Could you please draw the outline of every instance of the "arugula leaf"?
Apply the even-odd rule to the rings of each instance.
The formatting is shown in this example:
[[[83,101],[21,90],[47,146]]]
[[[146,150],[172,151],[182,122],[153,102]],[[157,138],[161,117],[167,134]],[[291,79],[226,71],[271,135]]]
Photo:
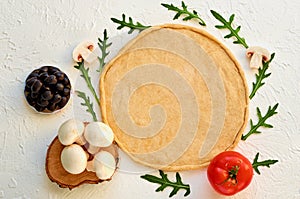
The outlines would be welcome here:
[[[278,103],[274,105],[274,107],[269,106],[267,113],[263,116],[262,115],[260,110],[257,106],[257,114],[259,121],[254,126],[252,119],[250,119],[250,124],[251,128],[249,132],[245,135],[244,136],[243,134],[241,139],[245,141],[249,136],[253,134],[257,134],[261,133],[258,129],[259,127],[272,128],[274,127],[270,124],[266,123],[266,120],[272,116],[276,114],[277,114],[276,110],[279,104]]]
[[[103,69],[106,63],[105,64],[105,59],[109,54],[111,52],[107,51],[107,47],[108,48],[112,45],[111,41],[109,44],[108,41],[109,37],[107,35],[107,30],[105,29],[103,33],[103,39],[98,38],[98,45],[102,53],[101,58],[99,55],[98,57],[100,64],[100,66],[98,70],[97,71],[97,72],[101,72]]]
[[[278,160],[266,160],[259,162],[258,159],[259,153],[257,153],[252,164],[252,166],[256,173],[258,173],[260,176],[260,171],[258,169],[259,166],[265,166],[269,168],[271,167],[269,166],[278,162]]]
[[[203,26],[206,26],[205,22],[201,19],[197,12],[194,9],[192,12],[187,9],[187,7],[183,1],[182,0],[181,5],[182,9],[177,7],[172,4],[166,4],[162,3],[161,5],[169,10],[177,12],[178,13],[174,16],[173,20],[177,19],[182,15],[188,15],[183,18],[183,21],[187,21],[192,19],[196,19],[199,20],[199,24]]]
[[[85,102],[80,104],[87,107],[86,111],[90,113],[91,113],[92,116],[94,121],[98,121],[96,115],[96,114],[93,109],[93,103],[91,102],[89,97],[88,96],[87,97],[85,93],[77,90],[76,92],[78,97],[82,98],[84,101]]]
[[[91,82],[91,79],[89,75],[88,76],[89,68],[86,69],[84,66],[84,61],[76,63],[79,65],[73,66],[77,69],[80,70],[82,74],[81,73],[81,77],[83,77],[86,82],[88,87],[92,93],[95,99],[98,104],[99,105],[100,105],[100,101],[93,86]]]
[[[253,82],[252,85],[253,86],[251,94],[249,96],[250,99],[252,99],[256,93],[259,88],[265,84],[263,81],[265,79],[271,75],[271,73],[266,73],[266,72],[269,67],[269,65],[273,59],[275,55],[275,53],[272,53],[271,56],[270,60],[266,62],[263,61],[263,65],[261,69],[260,67],[258,70],[258,74],[256,74],[256,82]]]
[[[173,188],[172,192],[169,195],[169,197],[171,197],[175,195],[181,189],[187,190],[186,191],[184,195],[184,196],[188,196],[190,193],[190,186],[187,184],[183,184],[183,183],[180,176],[178,172],[176,174],[176,182],[172,182],[168,179],[167,174],[164,174],[164,172],[160,170],[159,171],[161,178],[151,175],[147,174],[143,176],[140,177],[150,182],[160,184],[161,186],[156,189],[156,192],[162,191],[168,186]]]
[[[230,33],[223,38],[227,38],[234,37],[237,39],[232,43],[236,44],[240,44],[244,46],[246,48],[248,48],[248,46],[244,38],[240,37],[239,34],[238,34],[241,28],[241,26],[238,26],[235,30],[232,26],[232,23],[235,15],[233,14],[230,16],[229,21],[226,21],[220,14],[215,11],[211,10],[212,15],[218,20],[225,25],[216,25],[215,27],[219,29],[226,29],[230,30]]]
[[[126,22],[126,18],[125,14],[122,14],[122,20],[119,20],[115,18],[111,18],[111,20],[115,23],[120,24],[117,28],[118,30],[123,28],[126,27],[130,28],[129,32],[127,33],[130,34],[135,30],[137,30],[141,32],[141,31],[146,29],[152,26],[146,26],[140,23],[141,22],[136,22],[136,23],[135,25],[131,17],[130,16],[128,22]]]

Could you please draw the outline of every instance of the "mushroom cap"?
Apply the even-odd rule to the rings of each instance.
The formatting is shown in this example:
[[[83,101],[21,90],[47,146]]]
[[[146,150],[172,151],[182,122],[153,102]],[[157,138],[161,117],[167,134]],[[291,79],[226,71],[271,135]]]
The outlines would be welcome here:
[[[67,146],[62,150],[61,157],[61,162],[64,169],[68,172],[72,174],[79,174],[83,172],[86,169],[87,165],[87,159],[88,161],[87,155],[83,148],[79,145],[75,144],[71,144],[73,145]]]
[[[112,129],[107,125],[101,122],[90,122],[86,127],[85,129],[84,136],[88,143],[93,146],[100,147],[106,147],[112,144],[112,143],[114,139],[114,135]]]
[[[252,46],[248,48],[246,52],[246,54],[249,58],[250,57],[255,53],[261,55],[262,55],[262,57],[264,61],[268,61],[270,58],[270,54],[268,50],[262,47],[258,46]]]
[[[113,155],[106,151],[101,151],[95,155],[94,160],[94,169],[98,178],[102,180],[106,180],[111,178],[115,171],[116,167],[116,163],[115,159]]]
[[[84,131],[84,123],[78,120],[74,119],[70,119],[66,121],[60,126],[60,127],[58,131],[58,138],[62,145],[70,145],[72,144],[83,135]]]

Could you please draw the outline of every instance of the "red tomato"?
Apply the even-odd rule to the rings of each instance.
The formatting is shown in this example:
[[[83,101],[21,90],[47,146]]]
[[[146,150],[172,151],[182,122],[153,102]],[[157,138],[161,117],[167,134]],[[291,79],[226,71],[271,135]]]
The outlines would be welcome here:
[[[253,170],[252,165],[248,159],[239,153],[234,151],[225,151],[213,158],[208,167],[207,172],[207,176],[210,183],[215,190],[219,193],[225,195],[233,195],[238,192],[246,188],[250,183],[252,179],[253,175]]]

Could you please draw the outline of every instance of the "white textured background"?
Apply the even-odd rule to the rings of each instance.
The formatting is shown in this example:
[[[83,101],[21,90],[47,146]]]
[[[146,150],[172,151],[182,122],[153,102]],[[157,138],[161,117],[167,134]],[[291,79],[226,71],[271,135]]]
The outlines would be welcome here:
[[[74,116],[83,120],[90,120],[90,117],[79,104],[80,100],[74,97],[65,110],[53,115],[44,115],[38,114],[28,107],[23,96],[24,80],[33,69],[46,64],[56,65],[66,72],[73,83],[73,87],[85,89],[78,76],[78,71],[73,68],[73,63],[71,56],[72,49],[80,42],[86,39],[97,42],[97,37],[101,36],[105,27],[113,43],[109,58],[115,56],[120,48],[135,35],[127,35],[127,30],[117,31],[116,25],[109,21],[111,17],[121,18],[121,14],[124,13],[143,23],[152,25],[164,23],[183,23],[199,27],[193,22],[172,21],[173,13],[160,6],[161,0],[139,0],[134,1],[124,0],[90,0],[86,1],[58,0],[49,1],[41,0],[0,0],[0,89],[1,93],[0,104],[0,198],[92,198],[111,199],[168,198],[170,188],[160,193],[153,192],[158,186],[140,179],[140,174],[130,174],[122,171],[117,173],[111,182],[97,185],[84,185],[72,191],[60,188],[46,177],[44,166],[47,147],[55,136],[57,129],[62,122]],[[242,26],[240,34],[245,38],[249,45],[260,45],[277,54],[269,69],[272,74],[266,81],[266,85],[261,88],[250,104],[250,118],[256,118],[255,107],[260,106],[264,114],[268,106],[279,102],[279,114],[273,117],[270,122],[275,125],[274,129],[265,129],[262,134],[252,136],[245,142],[241,142],[236,149],[252,160],[257,152],[261,153],[260,160],[271,158],[280,161],[269,169],[261,167],[261,175],[255,174],[252,182],[248,188],[232,198],[275,198],[300,198],[300,105],[299,101],[300,93],[299,72],[300,37],[299,18],[300,4],[298,0],[283,0],[279,1],[269,0],[238,1],[234,0],[220,1],[203,0],[199,1],[185,0],[186,4],[191,8],[198,11],[207,24],[206,30],[222,41],[237,57],[244,69],[250,88],[254,77],[254,72],[248,69],[248,60],[244,57],[245,50],[242,46],[233,44],[231,39],[224,40],[222,37],[229,32],[216,29],[214,25],[219,24],[210,13],[210,8],[220,13],[227,19],[233,13],[237,14],[233,24]],[[192,193],[187,198],[193,199],[200,198],[224,198],[215,193],[207,182],[205,170],[181,172],[183,181],[190,184]],[[120,168],[130,166],[132,170],[146,169],[132,162],[122,153]],[[183,191],[179,191],[175,198],[183,198]],[[180,1],[166,1],[162,3],[172,2],[179,6]],[[92,66],[91,71],[96,71],[97,64]],[[169,173],[170,178],[174,177],[174,173]],[[97,83],[97,75],[92,80]]]

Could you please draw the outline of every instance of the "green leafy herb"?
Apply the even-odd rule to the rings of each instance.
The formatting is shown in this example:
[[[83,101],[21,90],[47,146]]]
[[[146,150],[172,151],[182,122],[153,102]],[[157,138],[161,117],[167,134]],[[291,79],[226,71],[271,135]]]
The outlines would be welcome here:
[[[79,65],[74,66],[76,69],[80,70],[82,74],[81,73],[81,77],[83,77],[86,82],[88,87],[92,93],[95,99],[99,106],[100,102],[100,101],[93,86],[91,82],[91,78],[89,76],[88,71],[89,73],[89,68],[86,69],[84,66],[84,61],[76,63]]]
[[[140,177],[150,182],[160,184],[161,186],[156,189],[156,192],[162,191],[168,186],[173,188],[173,189],[169,196],[170,197],[174,196],[180,189],[182,189],[186,190],[186,193],[183,195],[186,196],[190,194],[190,186],[187,184],[183,184],[180,176],[178,172],[176,174],[176,182],[172,182],[167,178],[167,174],[164,174],[164,172],[160,170],[159,171],[161,178],[151,175],[147,174],[143,176]]]
[[[90,113],[91,113],[92,116],[94,121],[98,121],[96,115],[96,114],[93,109],[93,103],[91,102],[89,97],[88,96],[87,97],[85,93],[77,90],[76,92],[78,97],[82,98],[84,101],[85,102],[80,104],[87,107],[86,111]]]
[[[136,23],[135,25],[131,17],[130,16],[128,22],[126,22],[126,18],[125,14],[122,14],[122,20],[119,20],[115,18],[111,18],[111,20],[115,23],[120,24],[117,28],[117,29],[121,29],[125,27],[131,28],[130,29],[128,33],[129,34],[130,34],[135,30],[141,31],[146,29],[152,26],[146,26],[140,23],[141,22],[136,22]]]
[[[258,159],[259,153],[257,153],[252,164],[252,166],[256,173],[258,173],[260,176],[260,171],[258,169],[259,166],[265,166],[269,168],[271,167],[269,166],[278,162],[278,160],[266,160],[259,162]]]
[[[232,26],[232,23],[235,15],[233,14],[230,16],[229,21],[226,21],[220,14],[215,11],[211,10],[212,15],[218,20],[225,25],[216,25],[215,27],[219,29],[226,29],[230,30],[230,33],[223,38],[227,38],[234,37],[237,39],[232,43],[238,44],[240,44],[242,45],[246,48],[248,48],[248,46],[244,38],[240,37],[238,33],[239,33],[241,26],[238,26],[235,30]]]
[[[258,69],[258,74],[256,74],[256,82],[253,82],[253,86],[252,91],[249,97],[251,99],[253,98],[259,88],[265,84],[263,81],[263,80],[271,75],[271,73],[266,73],[266,72],[269,67],[269,65],[273,59],[275,55],[275,53],[274,52],[271,56],[270,60],[266,62],[263,62],[263,67]]]
[[[192,19],[196,19],[199,20],[199,24],[203,26],[206,26],[205,22],[201,19],[197,12],[194,9],[192,12],[187,9],[187,7],[183,1],[181,3],[182,9],[177,7],[172,4],[166,4],[162,3],[161,5],[169,10],[177,12],[178,13],[174,16],[173,20],[177,19],[182,15],[188,15],[183,18],[183,21],[187,21]]]
[[[249,132],[245,135],[244,136],[243,134],[241,139],[245,141],[250,135],[255,134],[262,133],[257,129],[260,127],[273,128],[273,126],[267,123],[266,122],[267,119],[276,114],[277,114],[276,110],[279,104],[278,103],[272,107],[270,105],[267,112],[263,117],[260,110],[257,106],[257,114],[259,121],[254,126],[252,119],[250,119],[250,124],[251,128]]]
[[[98,70],[96,71],[100,72],[102,71],[106,63],[105,62],[105,58],[109,55],[109,51],[107,51],[107,47],[108,49],[112,44],[113,43],[108,43],[109,36],[108,38],[107,34],[107,30],[105,29],[103,33],[103,39],[98,38],[98,45],[102,53],[100,58],[100,56],[98,57],[100,64],[100,66]]]

